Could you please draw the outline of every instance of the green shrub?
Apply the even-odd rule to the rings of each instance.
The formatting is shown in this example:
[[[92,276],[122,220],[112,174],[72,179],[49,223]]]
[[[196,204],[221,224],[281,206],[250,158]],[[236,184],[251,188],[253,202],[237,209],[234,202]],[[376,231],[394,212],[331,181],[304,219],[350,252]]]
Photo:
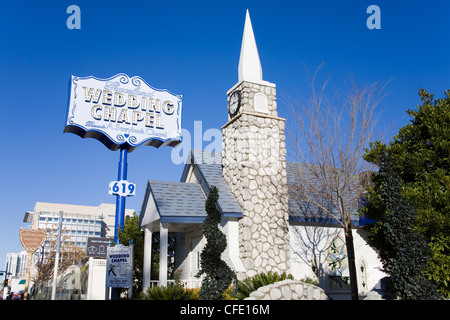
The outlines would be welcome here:
[[[309,277],[306,277],[300,280],[301,281],[305,283],[317,286],[319,285],[319,282],[315,279],[313,279]]]
[[[223,294],[237,277],[225,261],[221,260],[221,255],[227,246],[227,242],[225,234],[220,230],[219,225],[222,219],[222,213],[218,210],[217,203],[219,197],[218,190],[215,186],[211,186],[209,194],[205,204],[205,208],[207,216],[202,226],[202,232],[206,239],[206,244],[200,255],[201,267],[197,275],[197,278],[204,274],[205,276],[202,282],[201,290],[199,292],[199,300],[224,300]]]
[[[284,273],[280,275],[277,273],[269,271],[268,273],[262,273],[246,279],[242,281],[238,281],[234,289],[231,294],[231,296],[239,300],[243,300],[249,296],[251,292],[255,291],[259,288],[276,282],[281,281],[288,279],[294,280],[293,275],[288,275]]]
[[[185,289],[188,294],[190,295],[189,299],[185,299],[188,300],[199,300],[199,294],[200,288],[195,288],[191,289]]]
[[[224,300],[238,300],[232,295],[233,291],[233,285],[230,285],[228,289],[224,292],[222,296]]]
[[[195,299],[196,292],[192,290],[186,289],[179,285],[171,283],[166,287],[157,286],[149,288],[141,294],[142,300],[191,300]]]

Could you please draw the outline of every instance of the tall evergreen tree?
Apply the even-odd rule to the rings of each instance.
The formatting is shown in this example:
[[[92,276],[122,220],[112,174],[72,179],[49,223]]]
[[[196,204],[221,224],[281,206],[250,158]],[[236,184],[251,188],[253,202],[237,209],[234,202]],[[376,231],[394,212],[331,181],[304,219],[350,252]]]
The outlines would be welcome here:
[[[435,286],[427,279],[423,273],[430,257],[430,250],[424,236],[413,230],[413,226],[416,219],[416,210],[408,200],[401,195],[402,186],[400,178],[394,169],[392,160],[388,152],[384,152],[380,154],[380,163],[379,178],[381,182],[381,199],[384,205],[384,213],[379,222],[381,226],[376,238],[380,248],[380,255],[385,271],[391,275],[391,283],[394,294],[403,299],[435,299],[439,298]]]
[[[450,298],[450,152],[450,90],[446,90],[444,98],[435,99],[434,95],[421,88],[419,94],[422,103],[416,108],[407,111],[411,118],[410,122],[400,129],[397,135],[387,144],[379,142],[371,143],[370,148],[365,151],[364,159],[380,166],[380,156],[383,152],[388,151],[401,181],[402,187],[401,193],[415,207],[416,215],[413,225],[413,229],[425,237],[431,250],[431,257],[423,271],[429,279],[438,286],[438,290],[442,297]],[[379,175],[373,175],[371,185],[366,196],[367,203],[365,207],[367,215],[381,221],[384,214],[385,205],[381,199],[381,183]],[[373,235],[373,240],[379,239],[380,223],[374,225],[370,230]],[[380,250],[382,245],[375,240],[374,245]]]
[[[219,224],[222,218],[222,214],[218,209],[216,204],[219,198],[218,189],[214,186],[212,186],[205,205],[207,216],[202,227],[202,231],[207,243],[200,256],[201,260],[201,269],[196,276],[206,275],[202,282],[202,286],[199,295],[199,299],[204,300],[223,300],[222,295],[236,277],[234,272],[230,268],[221,258],[221,253],[225,250],[227,245],[226,240],[226,236],[219,230]]]

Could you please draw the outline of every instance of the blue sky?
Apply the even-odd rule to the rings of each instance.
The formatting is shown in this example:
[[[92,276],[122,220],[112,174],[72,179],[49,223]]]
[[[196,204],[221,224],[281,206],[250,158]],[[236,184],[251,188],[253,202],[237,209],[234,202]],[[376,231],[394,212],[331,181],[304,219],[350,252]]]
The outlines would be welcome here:
[[[288,118],[287,104],[281,93],[292,96],[298,92],[307,94],[307,77],[304,66],[313,69],[324,61],[323,75],[331,77],[330,90],[339,90],[352,76],[359,85],[390,81],[380,109],[384,110],[380,123],[400,127],[408,122],[407,110],[419,104],[418,89],[422,87],[442,98],[443,91],[450,88],[450,53],[448,16],[450,1],[414,1],[345,0],[339,1],[155,1],[2,1],[0,16],[0,127],[2,132],[0,202],[0,270],[4,268],[6,253],[22,251],[19,233],[25,211],[32,211],[36,202],[50,202],[98,206],[101,202],[115,203],[115,197],[108,194],[108,184],[117,178],[118,152],[110,151],[95,139],[83,139],[71,133],[63,134],[68,98],[68,84],[71,75],[107,78],[119,73],[140,76],[155,88],[166,89],[183,96],[182,127],[193,133],[194,121],[202,121],[203,130],[221,127],[227,120],[226,92],[237,82],[237,70],[246,9],[249,9],[263,70],[263,79],[277,84],[279,115]],[[136,196],[127,199],[127,207],[140,211],[147,179],[178,181],[184,166],[171,163],[171,148],[141,147],[128,155],[128,180],[137,184]],[[67,6],[77,4],[81,10],[81,30],[69,30],[66,26]],[[381,30],[371,30],[366,27],[367,7],[374,4],[381,8]]]

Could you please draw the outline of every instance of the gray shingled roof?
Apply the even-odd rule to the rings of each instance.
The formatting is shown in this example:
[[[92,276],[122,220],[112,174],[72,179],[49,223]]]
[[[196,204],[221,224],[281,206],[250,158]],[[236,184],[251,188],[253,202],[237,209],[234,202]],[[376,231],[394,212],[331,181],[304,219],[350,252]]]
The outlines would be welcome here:
[[[206,218],[205,205],[206,195],[212,185],[216,186],[219,191],[219,197],[218,206],[224,215],[230,217],[242,217],[242,210],[230,190],[223,178],[222,169],[222,154],[192,150],[188,158],[188,162],[184,171],[181,182],[149,181],[149,188],[155,200],[159,217],[161,218],[161,222],[200,223]],[[301,164],[292,162],[287,162],[286,170],[287,174],[289,201],[288,199],[290,221],[318,223],[338,223],[333,218],[325,214],[299,197],[295,190],[295,186],[299,184],[299,173],[308,179],[315,180]],[[183,182],[186,176],[189,167],[192,163],[197,167],[200,173],[201,183],[189,183]],[[358,219],[357,215],[353,213],[352,220],[353,224],[357,223]]]
[[[217,154],[198,151],[192,151],[189,157],[181,182],[153,181],[149,181],[146,192],[146,197],[143,204],[142,211],[147,216],[146,223],[156,221],[160,219],[162,223],[202,223],[207,215],[205,209],[205,203],[207,195],[211,186],[217,186],[219,193],[218,207],[225,217],[242,217],[242,211],[224,180],[222,175],[221,154]],[[201,183],[188,183],[184,182],[186,172],[191,163],[197,167],[200,174]],[[140,225],[144,219],[142,214],[140,221]],[[153,198],[156,206],[156,208],[153,204]],[[152,203],[148,204],[150,200]]]
[[[242,210],[225,181],[223,178],[222,165],[222,153],[217,153],[194,150],[191,153],[194,165],[196,164],[209,187],[216,186],[219,192],[219,206],[224,214],[235,214],[242,215]]]
[[[198,184],[177,182],[155,181],[149,181],[151,191],[156,202],[157,208],[161,217],[164,222],[176,222],[177,218],[184,217],[193,218],[189,220],[200,222],[206,217],[205,206],[205,198],[203,193]]]

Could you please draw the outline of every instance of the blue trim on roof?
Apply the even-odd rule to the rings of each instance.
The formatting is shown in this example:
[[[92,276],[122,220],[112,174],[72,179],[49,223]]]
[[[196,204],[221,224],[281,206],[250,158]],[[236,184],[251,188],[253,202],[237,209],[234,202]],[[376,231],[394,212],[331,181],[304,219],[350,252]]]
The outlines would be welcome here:
[[[224,217],[237,218],[242,218],[242,212],[226,212],[224,215]]]
[[[290,215],[289,216],[289,221],[292,222],[299,222],[313,224],[328,224],[339,225],[339,222],[335,219],[331,217],[310,218],[306,218],[302,216]],[[351,220],[351,225],[354,226],[360,226],[360,221],[358,220]]]
[[[205,216],[191,217],[193,216],[161,216],[161,220],[160,218],[161,223],[181,223],[179,224],[186,223],[191,223],[198,224],[203,223],[206,218],[206,213]]]
[[[364,217],[360,217],[359,222],[359,226],[363,227],[363,226],[375,224],[377,221],[376,219]]]

